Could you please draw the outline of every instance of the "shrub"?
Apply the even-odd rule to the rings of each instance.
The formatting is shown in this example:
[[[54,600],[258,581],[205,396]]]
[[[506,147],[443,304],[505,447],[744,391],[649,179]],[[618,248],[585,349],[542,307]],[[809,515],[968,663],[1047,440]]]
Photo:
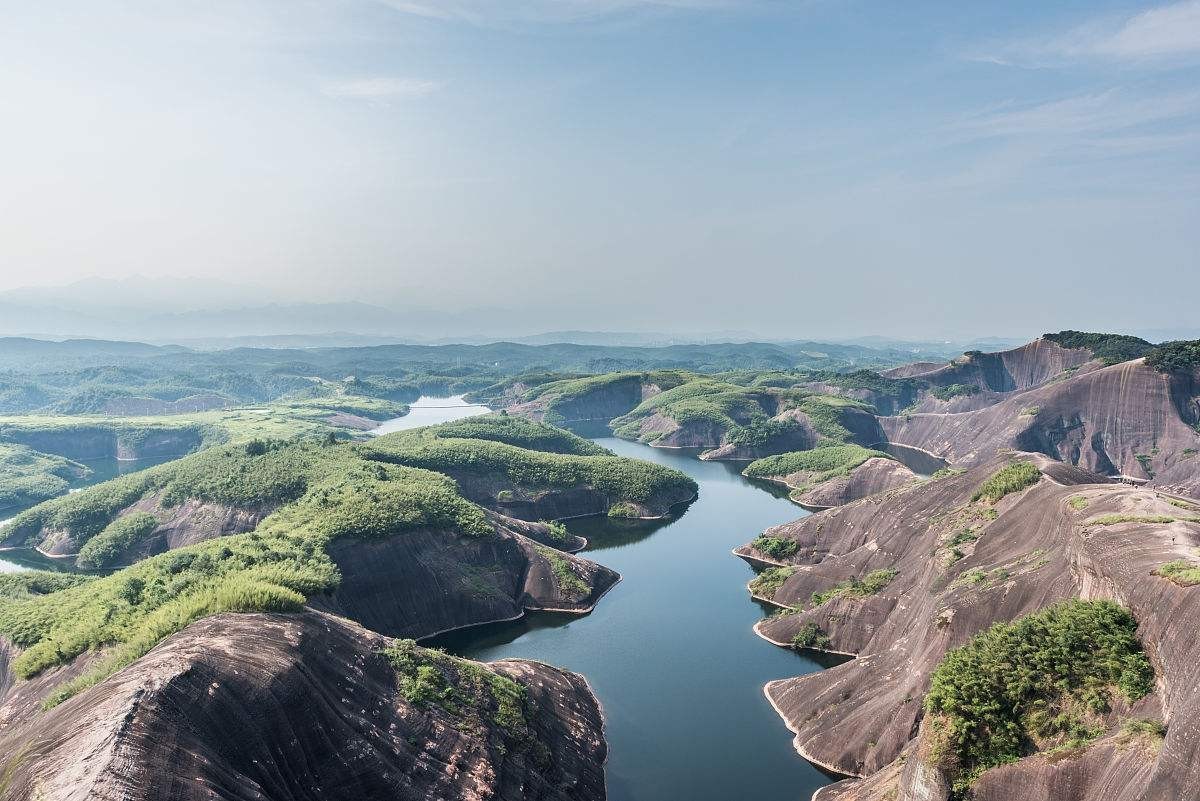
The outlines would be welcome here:
[[[831,644],[830,638],[824,634],[816,623],[810,621],[803,624],[791,640],[790,644],[794,648],[801,649],[808,648],[821,650],[828,649]]]
[[[531,745],[537,733],[528,726],[527,692],[524,686],[484,665],[455,657],[436,650],[421,648],[412,640],[399,640],[380,652],[396,671],[400,693],[408,702],[419,708],[437,707],[453,717],[458,718],[463,731],[478,737],[480,719],[485,717],[501,729],[501,733],[517,740],[517,746],[524,747]]]
[[[641,510],[636,506],[630,503],[623,502],[619,502],[611,505],[608,511],[607,516],[611,518],[637,518],[641,517]]]
[[[932,675],[930,690],[925,703],[934,740],[933,760],[949,774],[956,797],[961,797],[983,770],[1019,759],[1029,748],[1027,737],[1079,741],[1094,735],[1083,719],[1085,711],[1102,712],[1108,709],[1111,686],[1133,701],[1152,690],[1154,672],[1135,637],[1136,623],[1125,609],[1109,601],[1074,601],[1058,604],[1010,623],[997,623],[961,647],[949,651]]]
[[[1042,474],[1034,464],[1026,462],[1015,462],[997,471],[978,488],[972,497],[972,502],[981,500],[994,504],[1010,493],[1017,492],[1035,484],[1040,480]]]
[[[799,543],[795,540],[784,538],[771,537],[764,534],[757,537],[751,543],[752,547],[776,559],[783,559],[793,555],[799,550]]]

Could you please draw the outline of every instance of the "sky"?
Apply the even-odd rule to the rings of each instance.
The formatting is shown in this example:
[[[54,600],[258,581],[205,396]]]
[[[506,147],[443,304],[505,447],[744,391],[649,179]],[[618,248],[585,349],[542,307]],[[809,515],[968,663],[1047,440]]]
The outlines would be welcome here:
[[[0,0],[0,290],[136,275],[243,284],[248,301],[363,301],[398,309],[492,309],[544,327],[663,331],[746,330],[773,336],[983,336],[1063,329],[1125,330],[1191,325],[1200,279],[1200,0],[1161,4],[1118,2],[868,2],[821,0],[65,0],[51,4]]]

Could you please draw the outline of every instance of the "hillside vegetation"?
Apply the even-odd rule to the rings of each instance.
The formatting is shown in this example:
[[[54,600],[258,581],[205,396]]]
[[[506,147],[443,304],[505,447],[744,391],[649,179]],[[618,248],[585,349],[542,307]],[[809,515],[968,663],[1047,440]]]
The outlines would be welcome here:
[[[1109,601],[1068,601],[1008,623],[997,623],[963,646],[948,652],[933,674],[925,703],[933,740],[933,761],[951,776],[956,797],[965,797],[975,779],[986,769],[1014,761],[1041,746],[1049,748],[1084,744],[1104,732],[1103,715],[1110,710],[1115,693],[1132,702],[1153,690],[1154,673],[1136,637],[1136,623],[1128,611]]]
[[[26,679],[93,649],[105,654],[90,671],[62,686],[47,702],[51,706],[139,657],[163,638],[201,617],[225,611],[284,611],[301,608],[308,596],[333,590],[340,580],[327,548],[340,538],[381,539],[416,530],[442,530],[468,537],[491,537],[497,532],[487,510],[461,496],[455,481],[443,474],[403,463],[456,467],[467,465],[505,472],[526,481],[565,487],[592,480],[618,499],[640,500],[665,485],[695,487],[686,476],[662,467],[611,456],[577,456],[527,450],[496,440],[510,438],[567,446],[575,443],[569,435],[546,426],[496,417],[466,426],[449,423],[449,430],[461,436],[469,431],[492,439],[444,438],[436,427],[382,437],[369,445],[304,442],[261,442],[219,446],[34,507],[3,528],[5,540],[34,542],[48,530],[66,532],[82,545],[81,560],[90,566],[108,565],[155,526],[152,514],[123,512],[132,503],[157,492],[166,509],[188,500],[273,510],[252,532],[219,538],[155,556],[105,577],[77,584],[13,586],[0,603],[0,632],[24,650],[12,665],[17,675]]]
[[[14,507],[31,505],[66,493],[73,482],[88,477],[92,471],[84,465],[65,458],[39,452],[24,446],[13,444],[0,444],[0,511]]]
[[[853,444],[820,447],[807,451],[791,452],[767,457],[754,461],[744,469],[743,474],[752,478],[776,478],[798,473],[811,473],[806,483],[811,485],[849,474],[852,470],[871,458],[893,459],[889,454]]]
[[[666,433],[658,429],[644,434],[641,427],[648,418],[656,417],[665,418],[681,428],[699,427],[720,433],[722,444],[757,446],[799,429],[800,423],[792,417],[779,418],[781,413],[793,410],[803,413],[818,435],[837,442],[847,442],[853,434],[844,424],[843,414],[848,410],[868,411],[870,406],[844,397],[817,394],[807,390],[744,386],[706,378],[697,378],[648,398],[627,414],[613,421],[614,432],[619,436],[653,443]]]
[[[1151,351],[1154,346],[1145,340],[1137,337],[1127,335],[1085,332],[1066,330],[1056,333],[1043,335],[1043,339],[1053,342],[1065,348],[1090,350],[1095,357],[1110,365],[1142,357]]]

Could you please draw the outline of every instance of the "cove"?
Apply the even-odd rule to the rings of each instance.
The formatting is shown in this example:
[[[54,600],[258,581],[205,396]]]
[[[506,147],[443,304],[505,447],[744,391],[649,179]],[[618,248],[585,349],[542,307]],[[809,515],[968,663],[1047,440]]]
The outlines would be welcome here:
[[[446,634],[423,642],[464,657],[486,661],[508,658],[535,659],[581,673],[588,679],[604,707],[610,754],[606,770],[610,801],[727,801],[741,797],[758,801],[797,801],[835,780],[801,758],[792,747],[792,736],[761,693],[764,684],[772,680],[816,671],[843,660],[783,650],[756,636],[751,626],[770,610],[751,599],[744,586],[755,573],[730,551],[769,527],[807,514],[777,491],[748,481],[729,463],[699,461],[693,451],[656,449],[610,437],[595,437],[595,441],[620,455],[665,464],[690,475],[700,484],[699,499],[668,521],[636,522],[592,518],[568,521],[568,528],[590,541],[585,555],[621,573],[623,578],[586,617],[534,612],[517,621],[483,625]]]

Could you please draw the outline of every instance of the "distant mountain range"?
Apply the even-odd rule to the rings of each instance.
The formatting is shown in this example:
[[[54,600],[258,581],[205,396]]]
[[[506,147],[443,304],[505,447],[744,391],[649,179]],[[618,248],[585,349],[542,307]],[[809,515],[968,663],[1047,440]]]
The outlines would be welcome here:
[[[57,287],[26,287],[0,292],[0,335],[44,339],[86,338],[184,345],[195,349],[353,347],[410,343],[429,344],[482,344],[500,341],[539,345],[563,343],[611,347],[657,347],[768,340],[747,330],[720,330],[679,333],[623,331],[569,330],[538,331],[539,315],[499,308],[475,308],[450,311],[418,307],[394,308],[356,301],[313,302],[287,295],[287,289],[193,278],[176,279],[137,277],[122,280],[93,278]],[[965,341],[909,341],[876,336],[832,341],[837,344],[939,358],[972,349],[993,350],[1015,344],[1021,339],[994,338]],[[782,345],[804,344],[804,340],[773,340]]]

